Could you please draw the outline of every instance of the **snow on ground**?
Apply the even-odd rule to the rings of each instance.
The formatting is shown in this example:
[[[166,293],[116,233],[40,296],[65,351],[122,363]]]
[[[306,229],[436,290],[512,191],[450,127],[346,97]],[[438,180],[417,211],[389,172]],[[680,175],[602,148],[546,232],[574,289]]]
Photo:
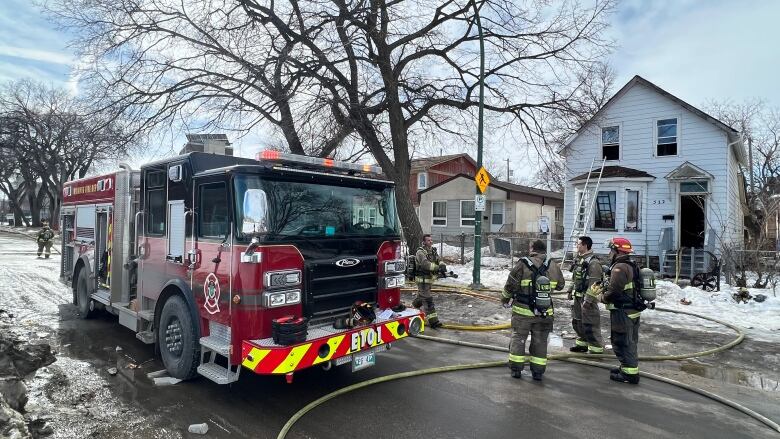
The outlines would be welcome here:
[[[780,297],[776,297],[771,288],[767,289],[749,288],[750,294],[755,297],[758,293],[767,296],[763,304],[752,300],[744,304],[736,302],[731,295],[738,289],[722,282],[720,292],[709,292],[690,286],[682,288],[670,281],[658,280],[656,305],[660,307],[697,313],[733,324],[744,329],[747,335],[752,338],[765,341],[780,341]],[[678,314],[655,312],[648,310],[642,314],[643,321],[666,325],[677,328],[691,328],[721,333],[725,331],[722,325]],[[486,256],[481,261],[480,282],[485,288],[502,289],[511,269],[509,258]],[[448,264],[448,268],[460,277],[443,279],[436,282],[445,285],[468,286],[472,284],[473,263],[462,264]],[[692,301],[691,305],[684,305],[679,302],[683,297]],[[571,280],[571,273],[564,270],[564,278]]]

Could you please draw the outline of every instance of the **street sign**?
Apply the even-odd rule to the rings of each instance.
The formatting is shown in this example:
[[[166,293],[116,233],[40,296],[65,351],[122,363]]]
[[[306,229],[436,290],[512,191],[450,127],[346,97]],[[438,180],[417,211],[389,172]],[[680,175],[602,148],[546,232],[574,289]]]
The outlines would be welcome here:
[[[543,234],[548,234],[549,232],[549,217],[547,216],[541,216],[538,218],[539,232]]]
[[[490,178],[488,173],[483,166],[481,167],[475,176],[475,182],[477,186],[480,190],[480,192],[484,194],[487,187],[490,182]]]
[[[479,195],[475,195],[475,211],[481,212],[486,210],[486,195],[482,194],[481,195],[477,194]]]

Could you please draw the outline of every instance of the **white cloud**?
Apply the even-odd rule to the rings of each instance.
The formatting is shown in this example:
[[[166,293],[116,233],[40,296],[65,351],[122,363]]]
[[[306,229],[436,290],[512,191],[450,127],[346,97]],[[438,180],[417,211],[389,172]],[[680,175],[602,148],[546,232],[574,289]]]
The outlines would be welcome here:
[[[27,60],[43,62],[70,66],[73,64],[74,60],[73,56],[66,53],[44,50],[19,47],[5,46],[0,46],[0,56],[6,56],[25,59]]]

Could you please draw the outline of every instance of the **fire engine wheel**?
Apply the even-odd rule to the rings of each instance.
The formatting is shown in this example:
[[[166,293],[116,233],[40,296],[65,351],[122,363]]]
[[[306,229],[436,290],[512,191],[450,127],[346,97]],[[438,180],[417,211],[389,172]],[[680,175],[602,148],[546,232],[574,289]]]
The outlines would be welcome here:
[[[89,279],[86,269],[81,269],[78,276],[76,286],[76,297],[79,314],[82,319],[88,319],[95,315],[95,302],[90,298]]]
[[[196,338],[196,332],[191,314],[184,300],[179,296],[171,296],[165,303],[162,310],[157,331],[158,344],[163,362],[170,376],[184,380],[195,378],[200,355]]]

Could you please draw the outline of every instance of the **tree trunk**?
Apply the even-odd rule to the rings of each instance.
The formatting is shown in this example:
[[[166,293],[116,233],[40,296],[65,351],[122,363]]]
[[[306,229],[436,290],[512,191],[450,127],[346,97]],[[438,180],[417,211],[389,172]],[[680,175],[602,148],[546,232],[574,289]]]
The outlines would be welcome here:
[[[396,202],[399,216],[403,230],[406,243],[410,252],[414,252],[420,245],[423,233],[413,204],[410,199],[408,177],[404,180],[400,182],[401,178],[396,179]],[[398,173],[399,175],[404,173]]]

